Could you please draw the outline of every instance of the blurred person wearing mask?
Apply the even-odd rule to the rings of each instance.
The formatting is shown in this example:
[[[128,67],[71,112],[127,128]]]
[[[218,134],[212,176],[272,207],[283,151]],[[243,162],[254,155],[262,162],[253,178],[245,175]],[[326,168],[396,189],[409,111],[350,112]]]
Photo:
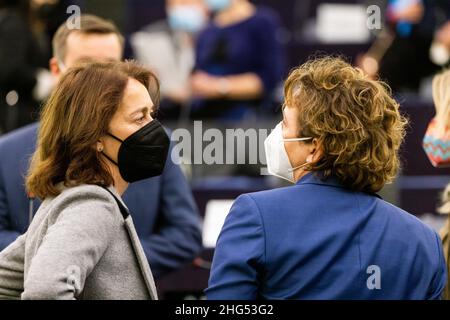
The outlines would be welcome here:
[[[180,168],[169,158],[161,176],[137,182],[129,187],[122,198],[132,213],[141,242],[156,279],[166,274],[180,268],[194,260],[201,249],[201,221],[190,188]],[[38,200],[29,199],[25,190],[23,177],[27,174],[29,160],[36,147],[36,138],[39,124],[35,123],[0,138],[0,250],[4,249],[28,228],[32,215],[39,204]],[[82,15],[80,20],[81,30],[69,29],[65,23],[59,29],[53,40],[54,57],[50,61],[50,69],[56,81],[71,67],[81,60],[87,58],[103,61],[121,61],[123,51],[123,37],[112,23],[93,15]]]
[[[247,0],[204,0],[213,15],[211,22],[200,34],[197,40],[195,69],[191,79],[192,92],[193,96],[192,115],[194,119],[214,118],[229,121],[241,121],[255,116],[258,108],[273,101],[273,93],[282,80],[284,71],[284,51],[281,43],[277,35],[281,27],[279,16],[271,8],[260,6],[255,6]]]
[[[0,0],[0,115],[0,133],[7,132],[30,123],[36,119],[38,115],[38,99],[32,94],[38,83],[38,77],[40,69],[45,67],[45,60],[43,52],[36,37],[36,33],[32,28],[30,21],[30,7],[28,1]]]
[[[433,79],[432,87],[435,110],[435,115],[431,120],[423,139],[423,148],[429,160],[434,167],[440,168],[450,166],[450,132],[449,128],[450,122],[450,71],[448,70],[436,75]]]
[[[0,298],[31,300],[143,300],[157,300],[157,292],[150,268],[129,212],[121,197],[131,183],[160,175],[163,171],[169,148],[170,140],[162,125],[152,116],[157,107],[159,89],[157,78],[149,71],[131,62],[81,64],[71,68],[63,75],[44,107],[41,115],[37,149],[33,156],[26,182],[27,190],[43,201],[27,232],[0,253]]]
[[[166,8],[167,18],[147,26],[131,36],[131,44],[137,60],[153,69],[157,74],[161,82],[161,99],[160,114],[161,118],[177,119],[188,106],[191,99],[189,78],[193,69],[195,60],[195,40],[197,35],[205,26],[208,20],[207,9],[202,0],[166,0]]]
[[[446,268],[440,240],[436,232],[412,215],[383,200],[376,193],[395,178],[400,166],[398,152],[404,137],[407,120],[400,115],[398,102],[394,101],[386,84],[368,78],[362,71],[339,59],[323,58],[310,61],[292,71],[285,83],[285,103],[283,107],[283,119],[265,140],[265,147],[269,173],[292,182],[292,186],[243,195],[236,200],[227,217],[217,242],[207,293],[207,299],[231,300],[264,299],[270,300],[287,299],[337,300],[368,299],[439,299],[446,283]]]
[[[409,91],[418,92],[423,79],[433,74],[439,70],[442,58],[442,47],[436,45],[443,41],[450,41],[450,39],[444,39],[442,31],[445,26],[446,21],[450,19],[450,3],[446,0],[385,0],[387,29],[381,33],[371,50],[364,56],[360,62],[361,67],[371,76],[378,74],[382,79],[387,81],[394,91]]]
[[[432,165],[439,168],[445,168],[450,166],[450,70],[447,70],[434,77],[432,86],[433,90],[433,98],[436,112],[428,127],[423,140],[423,148]],[[443,244],[444,254],[447,264],[447,272],[450,272],[450,223],[448,217],[445,226],[440,230],[440,234]],[[450,214],[450,183],[442,193],[441,198],[442,203],[437,211],[442,214],[446,215]],[[450,282],[448,279],[444,294],[445,299],[450,299]]]
[[[435,64],[448,67],[450,63],[450,21],[448,21],[440,28],[436,34],[434,41],[430,50],[431,59]],[[450,7],[448,16],[450,17]]]

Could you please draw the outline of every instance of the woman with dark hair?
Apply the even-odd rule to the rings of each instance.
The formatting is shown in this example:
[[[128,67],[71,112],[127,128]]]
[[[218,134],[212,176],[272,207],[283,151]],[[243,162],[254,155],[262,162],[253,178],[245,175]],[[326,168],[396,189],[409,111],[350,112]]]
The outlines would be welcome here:
[[[121,198],[129,183],[161,174],[168,154],[169,139],[161,125],[152,115],[158,105],[159,95],[159,85],[155,75],[131,62],[85,64],[69,69],[60,81],[43,110],[37,145],[26,184],[29,194],[40,198],[43,202],[26,233],[0,253],[0,297],[30,299],[157,299],[156,292],[151,272],[128,211]]]
[[[324,58],[308,62],[292,71],[285,84],[285,102],[282,121],[268,137],[265,143],[269,173],[290,181],[294,186],[240,196],[233,205],[224,225],[216,247],[207,296],[213,299],[439,299],[446,283],[446,266],[439,237],[434,231],[412,215],[384,201],[375,193],[395,178],[400,165],[398,151],[404,136],[406,121],[399,113],[399,106],[383,83],[369,79],[359,70],[339,59]]]

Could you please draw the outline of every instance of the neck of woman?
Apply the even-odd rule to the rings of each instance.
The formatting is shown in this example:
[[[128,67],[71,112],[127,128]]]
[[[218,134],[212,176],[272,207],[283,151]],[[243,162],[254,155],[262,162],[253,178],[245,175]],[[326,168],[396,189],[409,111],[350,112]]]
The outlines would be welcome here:
[[[129,183],[124,180],[120,174],[119,170],[117,166],[111,164],[110,166],[109,164],[110,171],[112,174],[112,175],[114,182],[114,187],[118,193],[119,193],[121,197],[125,192],[129,184]]]
[[[298,170],[294,171],[294,180],[296,184],[302,177],[303,177],[311,171],[307,171],[302,168],[301,168]]]

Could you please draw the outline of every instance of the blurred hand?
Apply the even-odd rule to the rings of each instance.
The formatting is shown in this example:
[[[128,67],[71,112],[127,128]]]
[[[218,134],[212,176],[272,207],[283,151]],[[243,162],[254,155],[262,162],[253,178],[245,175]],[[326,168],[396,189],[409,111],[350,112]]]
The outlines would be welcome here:
[[[59,2],[59,0],[31,0],[31,4],[37,7],[41,6],[45,4],[55,4]]]
[[[191,93],[189,89],[187,88],[182,88],[184,89],[179,89],[170,91],[166,93],[166,96],[172,100],[173,101],[179,104],[186,104],[191,98]]]
[[[450,20],[449,22],[445,23],[438,32],[436,36],[436,41],[445,46],[449,49],[450,49]]]
[[[415,24],[419,23],[422,19],[424,15],[424,7],[422,3],[421,2],[417,2],[410,5],[404,10],[400,12],[396,15],[396,19],[406,21]]]
[[[196,71],[191,77],[191,84],[192,96],[199,97],[207,99],[211,99],[220,97],[220,93],[218,89],[219,83],[218,83],[220,78],[201,71]]]
[[[365,74],[369,77],[373,79],[377,76],[379,69],[379,64],[377,60],[373,57],[367,54],[361,54],[363,55],[358,55],[356,59],[356,66],[361,69],[362,69]]]

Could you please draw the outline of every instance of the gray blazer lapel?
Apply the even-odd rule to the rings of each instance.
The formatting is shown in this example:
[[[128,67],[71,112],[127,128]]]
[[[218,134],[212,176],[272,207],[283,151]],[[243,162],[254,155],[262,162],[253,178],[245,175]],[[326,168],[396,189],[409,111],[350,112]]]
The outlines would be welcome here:
[[[150,294],[152,300],[158,300],[157,292],[155,284],[148,261],[143,250],[132,220],[130,215],[125,221],[125,225],[129,234],[130,238],[136,254],[138,262],[140,267],[146,284]]]
[[[127,215],[129,216],[124,220],[124,223],[128,233],[138,261],[139,266],[141,270],[144,280],[149,291],[150,296],[152,300],[158,300],[157,292],[155,284],[151,270],[146,256],[144,252],[140,241],[137,234],[131,215]],[[111,186],[107,188],[114,197],[116,201],[119,201],[128,212],[128,210],[126,206],[117,192],[114,187]]]

